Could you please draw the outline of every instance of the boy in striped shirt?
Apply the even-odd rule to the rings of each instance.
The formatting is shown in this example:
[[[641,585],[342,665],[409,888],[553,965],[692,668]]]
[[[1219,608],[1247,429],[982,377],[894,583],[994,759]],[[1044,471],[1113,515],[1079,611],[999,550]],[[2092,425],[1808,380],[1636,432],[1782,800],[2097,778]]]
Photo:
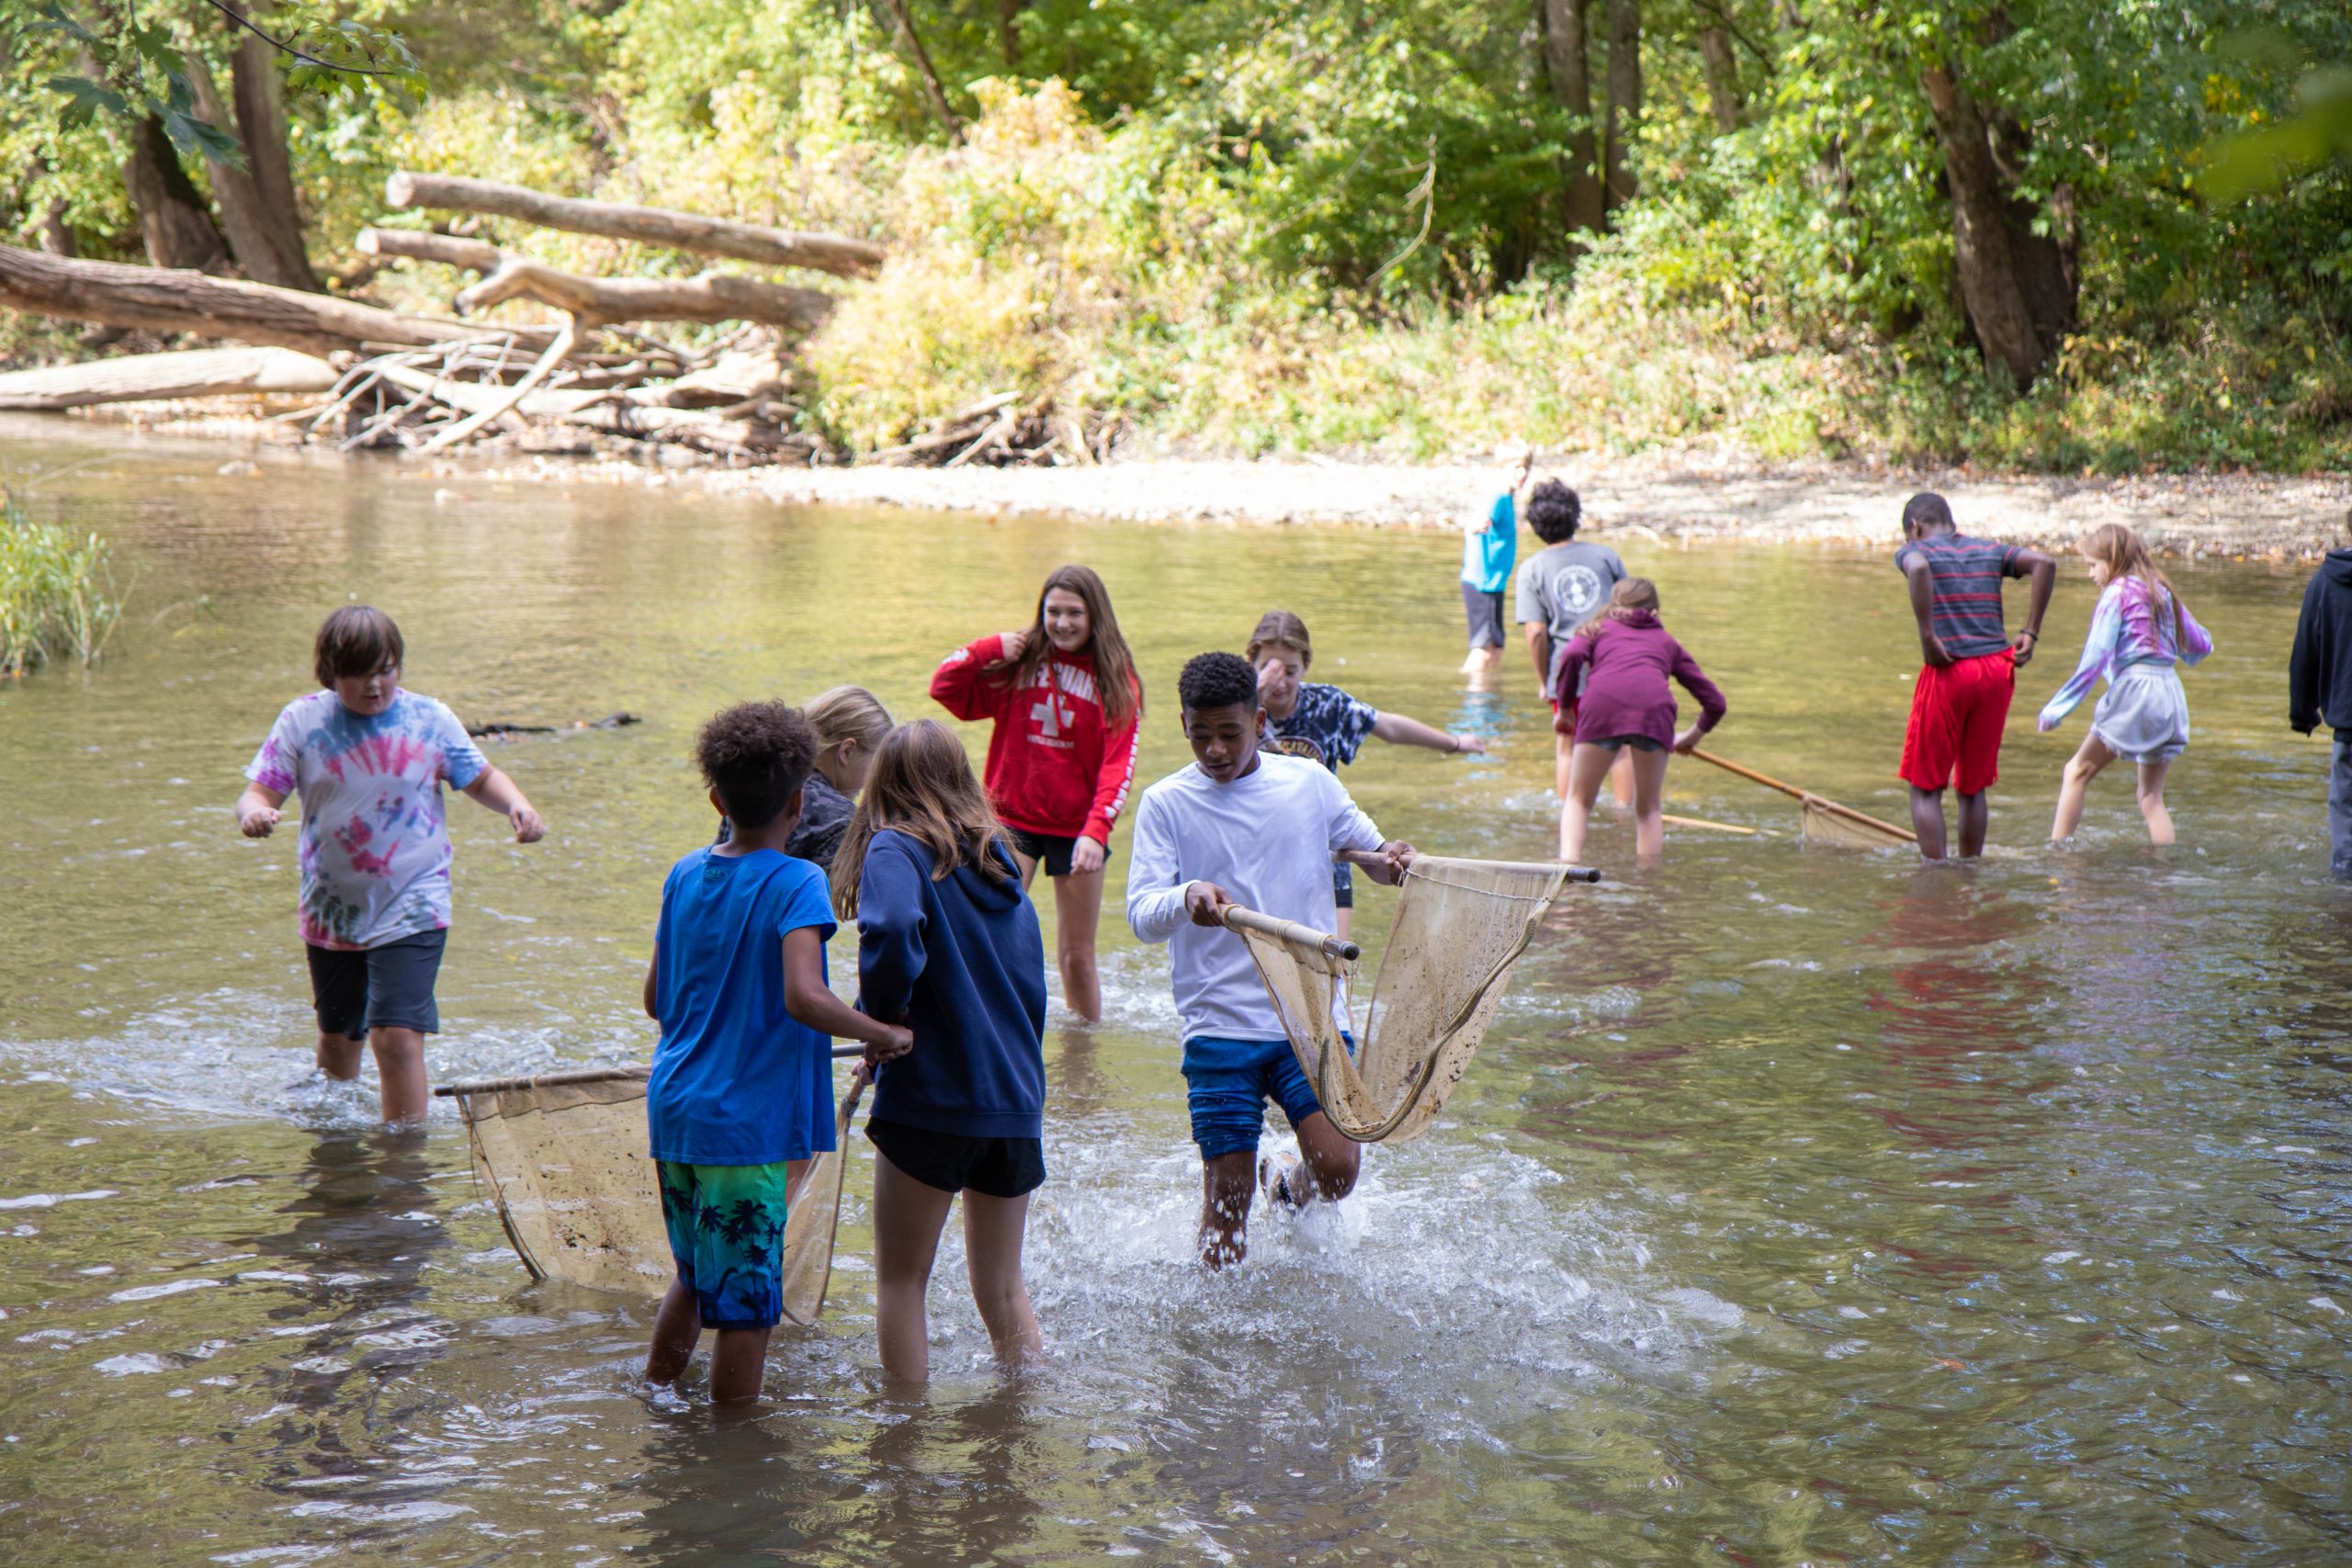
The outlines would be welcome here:
[[[1924,857],[1939,861],[1947,854],[1943,790],[1957,786],[1962,857],[1981,855],[1990,820],[1986,791],[1997,779],[2000,743],[2018,668],[2030,660],[2056,578],[2054,562],[2038,550],[1959,535],[1945,499],[1923,491],[1907,502],[1903,513],[1904,544],[1896,552],[1895,564],[1906,576],[1924,661],[1917,684],[1899,772],[1910,787],[1913,823]],[[2013,576],[2031,579],[2030,601],[2025,626],[2012,643],[2003,625],[2003,580]]]

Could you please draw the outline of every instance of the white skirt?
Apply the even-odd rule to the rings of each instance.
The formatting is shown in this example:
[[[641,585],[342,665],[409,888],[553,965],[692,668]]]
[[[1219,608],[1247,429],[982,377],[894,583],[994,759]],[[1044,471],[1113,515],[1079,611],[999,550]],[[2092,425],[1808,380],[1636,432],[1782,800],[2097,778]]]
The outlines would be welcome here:
[[[2117,757],[2137,763],[2168,761],[2184,753],[2190,735],[2189,715],[2182,684],[2174,665],[2147,662],[2132,664],[2114,675],[2096,707],[2091,730]]]

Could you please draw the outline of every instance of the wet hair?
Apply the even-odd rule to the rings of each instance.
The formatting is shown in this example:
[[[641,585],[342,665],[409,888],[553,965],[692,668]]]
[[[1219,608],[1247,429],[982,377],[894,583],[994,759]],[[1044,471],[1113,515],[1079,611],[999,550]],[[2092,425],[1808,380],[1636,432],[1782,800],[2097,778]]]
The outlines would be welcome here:
[[[1581,521],[1581,503],[1577,493],[1557,479],[1545,479],[1530,491],[1525,508],[1528,525],[1544,544],[1559,544],[1574,538]]]
[[[921,842],[933,855],[933,880],[943,880],[967,864],[997,883],[1013,879],[1013,867],[992,848],[1004,835],[957,737],[939,722],[925,718],[894,728],[879,744],[867,784],[832,860],[831,880],[833,906],[844,920],[857,914],[865,860],[873,835],[888,829]]]
[[[1906,534],[1916,526],[1933,532],[1950,531],[1957,527],[1948,502],[1938,493],[1923,491],[1914,495],[1905,503],[1901,517]]]
[[[1246,705],[1254,711],[1260,704],[1256,673],[1249,660],[1229,652],[1216,651],[1196,655],[1184,665],[1179,676],[1178,690],[1181,705],[1187,713]]]
[[[806,782],[820,747],[818,732],[800,711],[776,700],[735,705],[713,716],[697,733],[695,750],[696,764],[730,820],[739,829],[758,830],[775,820]]]
[[[1131,651],[1121,632],[1105,584],[1092,568],[1072,563],[1055,570],[1042,586],[1022,655],[1001,672],[998,679],[1016,689],[1036,684],[1054,648],[1046,632],[1045,599],[1056,588],[1076,594],[1085,604],[1091,637],[1087,647],[1094,661],[1098,696],[1106,730],[1114,731],[1139,719],[1142,709],[1142,686]]]
[[[2185,636],[2185,609],[2179,595],[2132,530],[2120,524],[2108,524],[2093,531],[2077,547],[2085,558],[2106,567],[2110,582],[2136,577],[2146,590],[2151,617],[2168,603],[2172,612],[2176,644]]]
[[[1634,613],[1645,611],[1654,615],[1659,611],[1660,599],[1653,581],[1641,577],[1626,577],[1612,587],[1608,603],[1600,611],[1577,627],[1576,636],[1595,636],[1612,622],[1623,622]]]
[[[390,615],[371,606],[356,604],[335,608],[320,626],[314,643],[314,674],[321,687],[331,687],[338,678],[361,678],[402,662],[405,644],[396,624]]]
[[[1294,613],[1283,610],[1272,610],[1266,613],[1258,623],[1245,649],[1244,659],[1254,669],[1264,650],[1270,648],[1286,648],[1300,655],[1302,667],[1311,667],[1313,654],[1308,631],[1303,620]]]
[[[893,728],[892,718],[877,698],[864,687],[844,684],[831,688],[808,702],[803,713],[818,734],[820,753],[836,750],[854,742],[870,754],[876,751]]]

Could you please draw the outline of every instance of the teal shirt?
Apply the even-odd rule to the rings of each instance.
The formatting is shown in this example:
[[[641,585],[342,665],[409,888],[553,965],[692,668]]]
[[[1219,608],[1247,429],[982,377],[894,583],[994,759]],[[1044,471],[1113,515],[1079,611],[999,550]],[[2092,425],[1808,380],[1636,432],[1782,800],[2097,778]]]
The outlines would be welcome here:
[[[1487,529],[1465,536],[1461,580],[1480,592],[1500,593],[1509,587],[1515,561],[1517,533],[1515,500],[1511,492],[1498,493],[1489,511]]]

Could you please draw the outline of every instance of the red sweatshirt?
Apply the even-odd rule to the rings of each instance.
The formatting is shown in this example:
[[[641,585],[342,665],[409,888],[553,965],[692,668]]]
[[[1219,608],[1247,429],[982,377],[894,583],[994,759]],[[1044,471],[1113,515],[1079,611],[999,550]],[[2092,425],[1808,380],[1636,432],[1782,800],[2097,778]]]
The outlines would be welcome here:
[[[930,694],[958,719],[991,718],[994,724],[983,775],[987,793],[1001,819],[1008,826],[1046,837],[1088,837],[1106,845],[1133,784],[1136,729],[1134,717],[1115,730],[1107,730],[1097,694],[1095,665],[1091,651],[1072,655],[1052,649],[1034,684],[1017,690],[1002,680],[1009,671],[988,669],[1004,660],[1003,637],[990,634],[953,653],[936,669]]]

